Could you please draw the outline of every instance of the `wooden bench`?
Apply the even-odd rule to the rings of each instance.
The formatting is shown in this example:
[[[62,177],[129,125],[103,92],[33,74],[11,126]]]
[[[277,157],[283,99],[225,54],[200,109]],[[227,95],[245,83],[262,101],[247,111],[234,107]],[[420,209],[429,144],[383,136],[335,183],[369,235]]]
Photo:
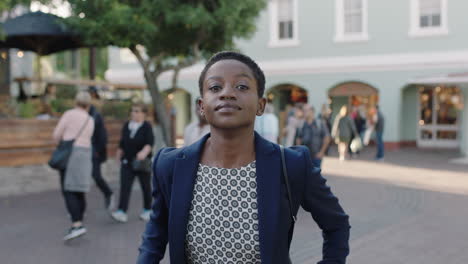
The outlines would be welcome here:
[[[28,120],[15,119],[13,120],[0,120],[0,166],[6,167],[39,164],[45,164],[49,159],[52,152],[56,146],[52,139],[52,134],[58,120]],[[108,134],[108,151],[109,157],[113,157],[120,137],[120,132],[123,122],[119,120],[106,120],[105,123]]]

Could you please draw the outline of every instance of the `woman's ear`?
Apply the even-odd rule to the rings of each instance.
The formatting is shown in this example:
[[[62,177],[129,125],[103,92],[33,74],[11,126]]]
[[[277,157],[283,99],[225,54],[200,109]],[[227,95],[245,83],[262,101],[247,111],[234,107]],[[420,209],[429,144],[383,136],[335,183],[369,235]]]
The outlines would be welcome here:
[[[201,99],[200,97],[197,101],[197,105],[199,109],[201,115],[204,116],[204,105],[202,97]]]
[[[266,103],[266,99],[262,97],[263,98],[259,98],[258,102],[256,115],[259,116],[263,115],[265,108]]]

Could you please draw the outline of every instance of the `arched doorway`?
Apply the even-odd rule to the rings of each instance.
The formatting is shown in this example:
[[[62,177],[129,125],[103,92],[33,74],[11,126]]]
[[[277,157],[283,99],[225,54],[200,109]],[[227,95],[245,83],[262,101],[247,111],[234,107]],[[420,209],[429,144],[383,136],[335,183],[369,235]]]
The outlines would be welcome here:
[[[266,95],[268,102],[274,105],[275,113],[278,117],[279,121],[279,131],[282,131],[286,124],[288,116],[292,114],[292,109],[294,105],[300,104],[304,104],[308,102],[308,92],[303,88],[299,86],[292,84],[280,84],[274,86],[267,90]]]
[[[365,111],[372,107],[377,105],[379,100],[379,94],[377,89],[367,84],[360,82],[346,82],[338,85],[330,89],[328,95],[330,99],[330,107],[332,111],[332,120],[339,111],[342,106],[345,105],[349,107],[357,107]]]
[[[191,114],[192,98],[190,93],[183,89],[179,88],[173,88],[163,92],[163,96],[164,95],[169,106],[173,131],[173,137],[175,140],[175,145],[179,146],[183,145],[183,141],[184,131],[185,127],[190,123],[191,119]]]

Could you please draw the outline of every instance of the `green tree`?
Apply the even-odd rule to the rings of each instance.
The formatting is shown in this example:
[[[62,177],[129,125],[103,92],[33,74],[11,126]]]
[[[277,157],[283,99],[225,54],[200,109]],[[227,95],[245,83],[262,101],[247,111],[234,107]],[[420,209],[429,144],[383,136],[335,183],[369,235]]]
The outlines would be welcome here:
[[[10,17],[12,9],[13,10],[17,7],[21,6],[25,7],[29,7],[32,2],[36,2],[44,4],[48,4],[52,1],[50,0],[0,0],[0,17],[6,19]]]
[[[234,39],[248,37],[254,33],[256,18],[265,5],[267,0],[92,0],[68,0],[72,7],[72,15],[67,21],[85,37],[88,44],[96,46],[103,46],[112,45],[124,48],[129,48],[136,57],[143,70],[145,80],[150,92],[155,110],[164,132],[164,140],[170,144],[171,140],[169,120],[166,114],[163,100],[157,80],[160,74],[167,71],[174,71],[172,83],[175,87],[179,70],[194,64],[209,55],[220,50],[234,48]]]

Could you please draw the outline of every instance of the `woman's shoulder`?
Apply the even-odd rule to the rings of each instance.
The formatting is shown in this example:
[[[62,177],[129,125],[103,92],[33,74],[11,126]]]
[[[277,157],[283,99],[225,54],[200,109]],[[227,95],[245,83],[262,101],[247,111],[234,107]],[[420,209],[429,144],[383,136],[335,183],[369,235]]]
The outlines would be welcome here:
[[[304,157],[304,155],[308,154],[309,151],[307,147],[300,145],[297,145],[286,148],[284,148],[285,152],[285,155],[287,155],[289,160],[290,159],[291,159],[304,162],[303,161]]]
[[[175,160],[181,156],[184,153],[180,150],[184,148],[165,147],[161,149],[160,149],[158,153],[154,157],[153,163],[155,171],[161,172],[160,173],[156,173],[156,175],[160,175],[168,172],[173,170],[175,164]]]

